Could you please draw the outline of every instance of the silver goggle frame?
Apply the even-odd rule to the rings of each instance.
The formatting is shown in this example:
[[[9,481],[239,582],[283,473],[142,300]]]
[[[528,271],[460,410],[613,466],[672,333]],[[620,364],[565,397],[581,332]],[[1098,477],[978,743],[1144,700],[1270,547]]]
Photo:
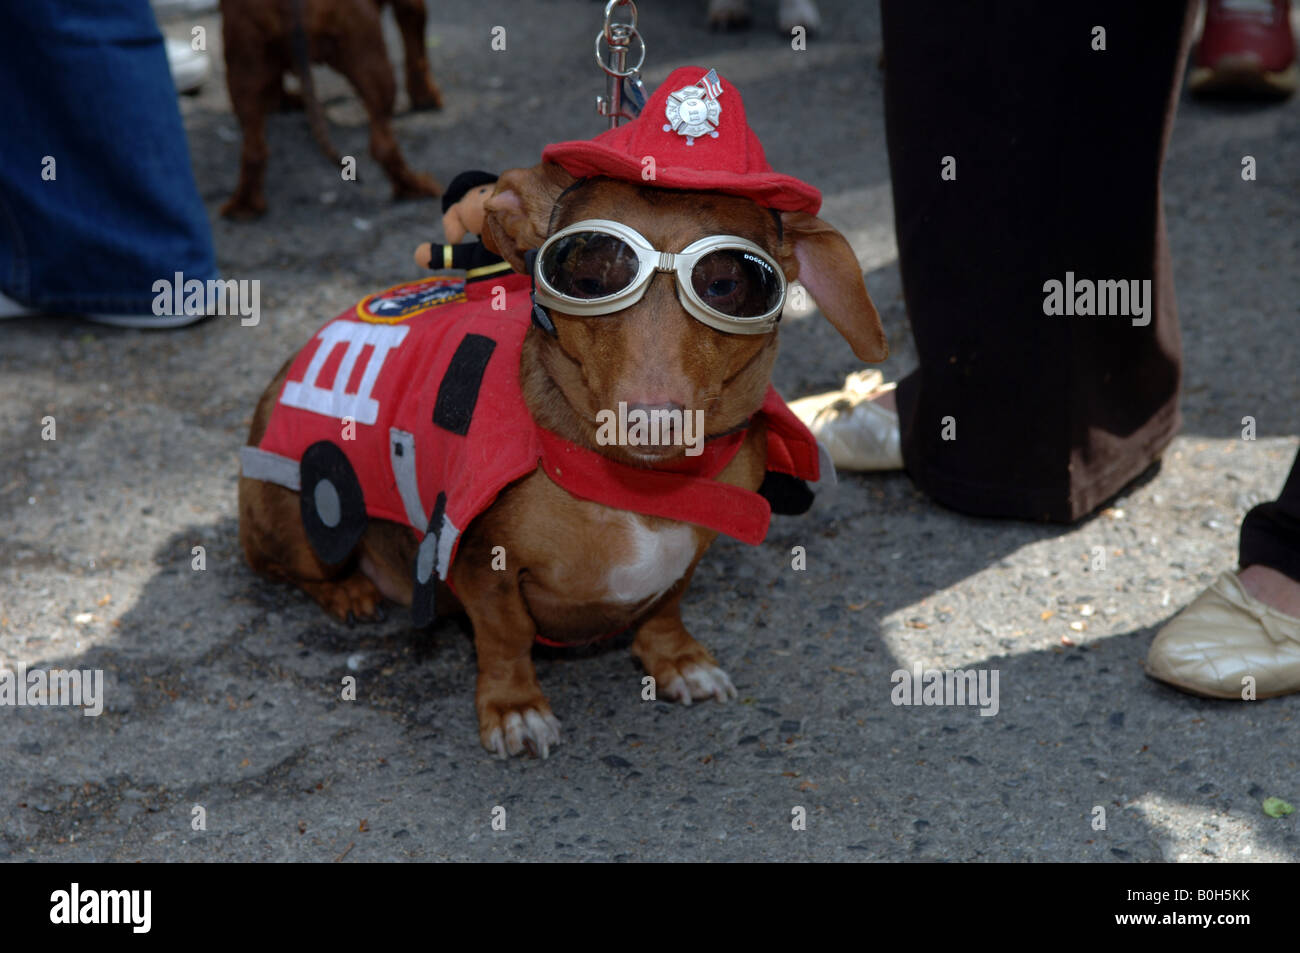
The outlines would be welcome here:
[[[534,261],[535,301],[544,307],[557,309],[566,314],[583,317],[609,314],[629,307],[641,299],[656,272],[675,273],[678,299],[685,310],[695,319],[708,326],[725,333],[762,334],[773,330],[780,318],[786,298],[787,282],[779,265],[768,252],[756,244],[738,236],[726,235],[709,236],[693,242],[677,254],[656,250],[643,235],[622,223],[599,219],[579,221],[558,231],[543,243]],[[592,299],[571,297],[560,293],[548,283],[543,273],[542,263],[549,248],[559,240],[579,232],[597,232],[618,238],[634,251],[638,259],[638,273],[628,285],[614,294]],[[752,317],[735,317],[713,309],[703,302],[695,292],[691,276],[695,265],[708,254],[730,248],[756,256],[771,269],[779,285],[779,296],[776,306],[764,314]]]

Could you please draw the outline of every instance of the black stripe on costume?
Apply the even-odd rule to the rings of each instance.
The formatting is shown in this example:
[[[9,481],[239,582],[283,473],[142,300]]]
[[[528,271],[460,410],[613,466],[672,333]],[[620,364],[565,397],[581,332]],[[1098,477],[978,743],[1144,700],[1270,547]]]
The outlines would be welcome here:
[[[413,570],[414,583],[411,609],[413,625],[417,628],[425,628],[436,620],[436,589],[438,581],[437,558],[440,534],[444,520],[447,494],[440,492],[436,500],[425,537],[417,549]],[[421,578],[421,561],[427,562],[428,574]]]
[[[450,432],[463,436],[468,432],[484,374],[496,344],[493,339],[477,334],[467,334],[458,346],[440,384],[432,418],[434,424]]]

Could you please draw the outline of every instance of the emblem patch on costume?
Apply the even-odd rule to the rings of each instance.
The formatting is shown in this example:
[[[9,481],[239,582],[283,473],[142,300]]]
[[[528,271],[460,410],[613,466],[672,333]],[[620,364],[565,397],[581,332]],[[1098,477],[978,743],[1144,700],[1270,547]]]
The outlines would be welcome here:
[[[722,92],[721,81],[713,68],[694,85],[685,87],[670,94],[665,105],[665,116],[668,121],[663,127],[663,131],[674,131],[686,138],[686,145],[694,145],[694,139],[707,135],[716,139],[719,135],[717,129],[721,108],[718,100]]]
[[[371,323],[391,324],[400,322],[444,304],[466,300],[464,278],[453,276],[436,276],[418,281],[400,284],[368,296],[357,304],[356,313],[361,320]]]

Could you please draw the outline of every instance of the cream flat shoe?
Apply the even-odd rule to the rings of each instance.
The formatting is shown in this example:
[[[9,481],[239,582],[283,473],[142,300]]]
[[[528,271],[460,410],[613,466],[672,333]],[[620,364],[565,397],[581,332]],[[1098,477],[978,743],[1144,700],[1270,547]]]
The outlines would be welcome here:
[[[1300,619],[1283,614],[1249,595],[1234,572],[1224,572],[1200,595],[1160,630],[1153,642],[1144,666],[1148,675],[1185,691],[1216,698],[1242,700],[1244,691],[1243,678],[1249,675],[1255,679],[1254,694],[1258,699],[1300,691]]]
[[[880,406],[870,398],[896,388],[894,383],[885,384],[880,370],[867,369],[846,376],[844,389],[795,400],[789,404],[790,408],[828,450],[836,467],[843,470],[878,471],[902,469],[901,441],[898,414]]]

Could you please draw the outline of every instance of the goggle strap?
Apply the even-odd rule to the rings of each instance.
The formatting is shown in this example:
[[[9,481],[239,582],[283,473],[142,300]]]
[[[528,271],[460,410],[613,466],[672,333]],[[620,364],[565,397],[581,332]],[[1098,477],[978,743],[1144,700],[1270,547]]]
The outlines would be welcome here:
[[[558,333],[552,320],[546,310],[536,302],[536,277],[535,264],[538,253],[538,249],[530,249],[525,253],[524,260],[531,283],[530,299],[532,306],[531,319],[533,324],[549,336],[557,339]]]
[[[553,322],[546,311],[533,299],[532,310],[532,323],[544,332],[553,338],[557,338],[558,334]]]

